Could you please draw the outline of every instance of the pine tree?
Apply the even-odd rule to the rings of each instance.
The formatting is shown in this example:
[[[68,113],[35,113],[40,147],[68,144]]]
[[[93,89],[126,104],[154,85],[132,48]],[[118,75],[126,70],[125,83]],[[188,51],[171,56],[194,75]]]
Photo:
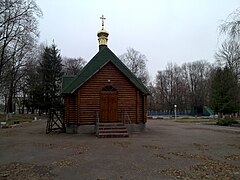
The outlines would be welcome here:
[[[30,110],[32,114],[37,109],[41,109],[42,103],[43,94],[42,91],[42,83],[40,80],[39,66],[36,61],[29,61],[27,64],[26,68],[25,66],[25,71],[26,77],[25,77],[27,93],[27,101],[26,99],[25,104],[26,108],[27,107],[29,113]],[[39,113],[41,113],[40,110]]]
[[[223,68],[225,69],[218,68],[215,73],[213,78],[211,90],[211,101],[212,107],[216,113],[227,114],[231,114],[237,112],[238,112],[239,106],[237,101],[238,97],[238,89],[237,82],[236,78],[231,70],[227,67]]]
[[[62,70],[62,59],[60,55],[60,53],[55,44],[53,44],[49,47],[45,47],[42,56],[42,61],[40,64],[40,69],[42,77],[42,81],[43,95],[42,103],[46,109],[47,110],[50,108],[55,108],[62,104],[61,101],[60,95],[61,85],[61,81],[63,73]]]

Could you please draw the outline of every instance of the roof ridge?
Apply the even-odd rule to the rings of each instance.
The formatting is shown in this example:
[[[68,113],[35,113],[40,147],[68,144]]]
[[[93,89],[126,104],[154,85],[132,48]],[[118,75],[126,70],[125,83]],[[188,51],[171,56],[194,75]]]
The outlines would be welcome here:
[[[110,61],[130,80],[137,88],[145,94],[150,94],[150,93],[146,86],[137,78],[135,74],[133,74],[123,62],[106,46],[106,47],[101,49],[87,64],[72,81],[68,83],[66,87],[63,88],[62,93],[72,93],[83,84],[90,78],[100,70],[104,66]],[[99,57],[104,56],[106,57],[99,60],[98,61]]]

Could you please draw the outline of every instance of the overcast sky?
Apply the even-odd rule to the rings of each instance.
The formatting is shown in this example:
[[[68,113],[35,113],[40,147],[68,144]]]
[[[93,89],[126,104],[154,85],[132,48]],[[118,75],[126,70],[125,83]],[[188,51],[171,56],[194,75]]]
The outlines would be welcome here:
[[[152,78],[154,78],[158,70],[163,70],[169,62],[176,63],[180,65],[185,62],[190,62],[204,59],[212,63],[214,62],[214,54],[221,44],[219,38],[218,26],[227,18],[230,13],[240,7],[240,0],[67,0],[35,0],[43,12],[43,16],[40,20],[40,42],[51,44],[53,39],[58,48],[61,50],[61,55],[69,57],[81,57],[88,61],[98,52],[97,32],[101,27],[101,22],[99,18],[102,14],[107,18],[105,22],[105,27],[109,34],[108,46],[117,56],[125,53],[127,48],[131,47],[145,55],[148,59],[147,66]]]

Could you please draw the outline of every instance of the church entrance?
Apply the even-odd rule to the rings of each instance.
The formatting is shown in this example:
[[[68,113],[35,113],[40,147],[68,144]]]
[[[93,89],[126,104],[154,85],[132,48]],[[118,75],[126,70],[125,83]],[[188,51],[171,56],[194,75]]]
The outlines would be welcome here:
[[[101,92],[100,103],[100,122],[104,123],[111,122],[115,122],[118,120],[117,117],[117,100],[118,98],[116,89],[109,85],[103,88]]]

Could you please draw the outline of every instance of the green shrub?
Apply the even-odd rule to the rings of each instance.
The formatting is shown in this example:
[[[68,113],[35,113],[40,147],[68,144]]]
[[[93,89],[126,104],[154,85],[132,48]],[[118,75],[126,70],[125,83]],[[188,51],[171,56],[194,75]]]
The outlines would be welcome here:
[[[0,114],[0,121],[4,121],[5,120],[5,116],[2,114]]]
[[[226,117],[227,118],[218,119],[217,121],[217,125],[224,126],[229,126],[233,124],[238,124],[238,120],[237,122],[234,118]]]

